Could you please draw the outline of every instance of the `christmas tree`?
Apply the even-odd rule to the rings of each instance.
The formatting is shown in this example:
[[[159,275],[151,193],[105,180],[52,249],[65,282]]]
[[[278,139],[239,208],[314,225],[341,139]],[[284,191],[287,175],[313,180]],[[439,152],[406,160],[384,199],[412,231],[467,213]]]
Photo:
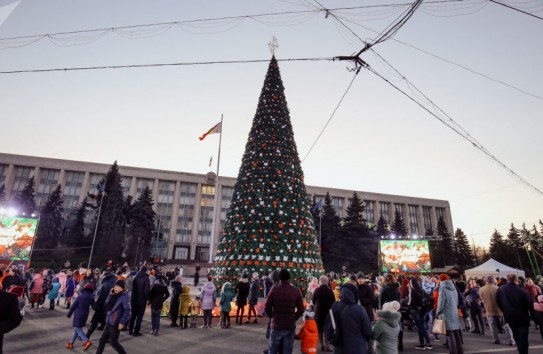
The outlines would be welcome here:
[[[214,274],[219,285],[227,281],[235,284],[242,274],[256,272],[262,275],[266,271],[277,269],[288,269],[291,273],[291,281],[304,291],[310,279],[323,273],[323,267],[314,224],[293,132],[277,61],[273,55],[270,62],[249,136],[242,162],[215,259]]]

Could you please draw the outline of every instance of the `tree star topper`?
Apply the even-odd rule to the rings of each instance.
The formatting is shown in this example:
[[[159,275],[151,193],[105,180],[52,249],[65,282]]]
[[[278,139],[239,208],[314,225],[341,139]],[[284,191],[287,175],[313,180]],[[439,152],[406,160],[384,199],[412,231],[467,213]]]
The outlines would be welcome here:
[[[268,44],[270,50],[273,56],[274,54],[275,56],[275,50],[279,47],[277,39],[275,36],[273,36],[271,41]]]

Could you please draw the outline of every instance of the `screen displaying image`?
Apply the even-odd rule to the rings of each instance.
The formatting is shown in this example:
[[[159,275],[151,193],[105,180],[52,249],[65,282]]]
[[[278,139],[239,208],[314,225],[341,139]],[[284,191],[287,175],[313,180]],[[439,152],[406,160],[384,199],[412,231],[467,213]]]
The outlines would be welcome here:
[[[380,262],[381,272],[386,273],[392,272],[395,273],[401,272],[412,273],[427,273],[431,272],[430,254],[427,240],[380,240]]]
[[[3,263],[14,261],[18,263],[17,261],[21,261],[25,262],[29,260],[29,257],[36,231],[38,222],[39,219],[13,217],[0,217],[0,260]]]

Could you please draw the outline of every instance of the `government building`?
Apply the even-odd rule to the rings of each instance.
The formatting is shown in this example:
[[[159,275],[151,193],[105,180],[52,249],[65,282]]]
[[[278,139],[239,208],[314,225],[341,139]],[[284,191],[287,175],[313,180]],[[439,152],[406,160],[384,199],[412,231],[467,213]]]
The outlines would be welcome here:
[[[131,195],[135,200],[147,186],[153,191],[154,209],[157,215],[157,229],[152,245],[153,253],[160,258],[171,261],[184,260],[208,261],[213,216],[214,212],[217,221],[213,247],[216,249],[232,196],[236,178],[220,176],[217,192],[215,188],[214,175],[209,175],[123,166],[119,166],[125,196]],[[23,189],[29,178],[35,177],[36,203],[39,211],[44,205],[49,194],[60,184],[63,193],[65,218],[67,225],[73,220],[77,209],[89,192],[95,193],[97,184],[105,175],[111,166],[106,164],[93,163],[0,153],[0,186],[5,185],[7,205]],[[453,230],[449,201],[356,191],[365,204],[365,217],[370,225],[375,225],[381,215],[390,225],[394,218],[395,209],[400,211],[411,235],[423,235],[427,229],[436,230],[438,218],[443,217],[449,231]],[[306,186],[309,197],[318,201],[329,192],[339,217],[343,217],[354,191],[323,187]],[[86,229],[92,233],[94,216],[89,214]],[[219,210],[214,210],[215,191],[219,197]]]

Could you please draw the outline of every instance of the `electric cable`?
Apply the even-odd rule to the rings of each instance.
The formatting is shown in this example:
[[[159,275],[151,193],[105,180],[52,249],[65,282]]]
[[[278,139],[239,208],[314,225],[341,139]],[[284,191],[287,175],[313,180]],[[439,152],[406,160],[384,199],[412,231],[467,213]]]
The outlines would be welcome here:
[[[543,17],[541,17],[526,11],[520,9],[494,0],[489,0],[489,2],[494,3],[496,4],[510,9],[535,18],[541,20],[543,20]]]

